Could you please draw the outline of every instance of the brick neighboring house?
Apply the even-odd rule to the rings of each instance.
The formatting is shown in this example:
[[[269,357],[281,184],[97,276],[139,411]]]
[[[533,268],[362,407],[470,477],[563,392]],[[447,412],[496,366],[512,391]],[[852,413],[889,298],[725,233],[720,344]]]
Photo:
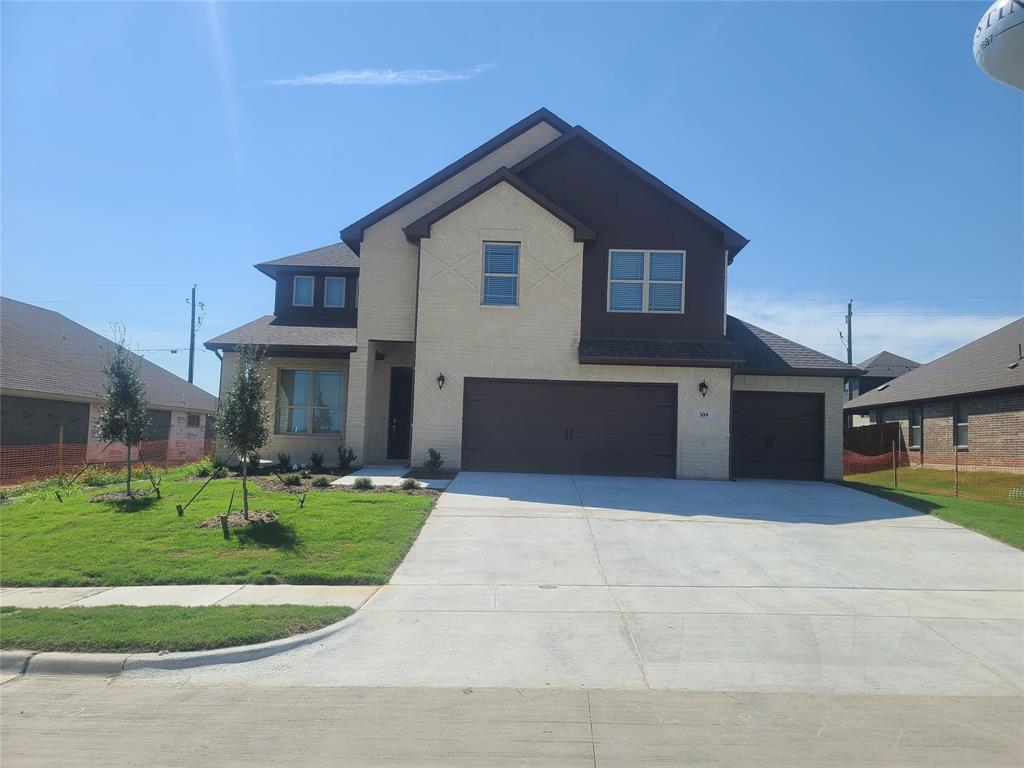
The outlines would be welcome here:
[[[4,451],[5,477],[18,469],[14,464],[26,447],[56,445],[63,427],[63,442],[69,452],[67,461],[114,462],[125,460],[125,447],[118,445],[107,446],[94,432],[105,384],[104,366],[115,347],[113,342],[56,312],[0,296],[0,445]],[[150,461],[180,462],[203,457],[209,417],[216,409],[216,397],[141,357],[141,373],[148,392],[150,424],[145,439]],[[159,444],[166,441],[166,450]]]
[[[332,459],[341,443],[353,449],[361,463],[421,464],[433,447],[451,469],[704,478],[753,477],[816,479],[841,477],[843,380],[861,370],[727,315],[727,271],[748,240],[582,128],[541,109],[341,231],[341,243],[256,265],[275,282],[275,312],[208,341],[205,346],[223,352],[221,388],[232,381],[239,342],[266,345],[275,398],[267,456],[280,451],[303,463],[315,449]]]
[[[1024,324],[1023,317],[930,363],[925,364],[847,402],[844,407],[847,416],[865,416],[869,423],[899,423],[902,449],[911,453],[910,462],[933,466],[949,466],[959,457],[966,467],[1024,471]]]
[[[852,399],[919,367],[919,363],[884,350],[859,363],[858,367],[865,371],[860,376],[852,377],[848,380],[847,393],[847,400]],[[862,426],[870,423],[866,415],[846,413],[846,426],[851,427]]]

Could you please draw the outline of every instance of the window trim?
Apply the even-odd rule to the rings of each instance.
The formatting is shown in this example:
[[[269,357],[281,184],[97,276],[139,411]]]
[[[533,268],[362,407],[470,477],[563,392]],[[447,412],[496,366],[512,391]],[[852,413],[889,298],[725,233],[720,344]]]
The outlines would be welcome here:
[[[923,424],[924,420],[923,409],[922,405],[912,405],[909,407],[908,420],[908,449],[915,451],[919,451],[923,450]],[[914,419],[915,411],[918,416],[918,424],[916,428],[918,431],[918,438],[916,444],[914,441]]]
[[[273,418],[274,435],[301,437],[327,437],[332,438],[345,433],[345,422],[347,415],[347,381],[348,371],[340,369],[285,368],[277,368]],[[316,375],[320,373],[331,373],[341,375],[341,388],[339,406],[341,417],[341,426],[337,432],[317,432],[313,430],[315,410],[336,410],[317,408],[315,401],[316,391]],[[285,372],[299,372],[308,374],[309,380],[307,394],[307,402],[305,406],[281,406],[280,401],[281,380]],[[305,410],[307,427],[306,431],[281,431],[279,418],[282,407],[291,410]]]
[[[953,441],[955,450],[960,451],[965,451],[969,450],[970,433],[969,418],[969,413],[966,412],[967,408],[967,403],[963,402],[954,402],[953,424],[954,428]],[[962,444],[959,440],[959,434],[961,426],[965,428],[967,435],[967,441]],[[964,421],[959,420],[959,412],[962,407],[965,410]]]
[[[522,241],[483,240],[481,246],[481,262],[480,307],[507,309],[518,309],[520,300]],[[486,271],[486,249],[487,245],[515,245],[517,249],[515,273],[495,273]],[[515,302],[511,304],[498,304],[486,302],[486,281],[487,277],[515,277]]]
[[[606,312],[620,314],[639,314],[680,315],[685,314],[685,296],[687,253],[686,249],[660,248],[642,249],[632,248],[609,248],[608,253],[606,283]],[[650,280],[650,261],[652,253],[666,253],[682,255],[682,279],[678,281]],[[643,253],[643,277],[639,280],[632,280],[612,279],[612,253]],[[641,284],[641,310],[625,310],[612,308],[611,290],[613,283]],[[680,310],[658,310],[650,309],[650,287],[653,284],[680,285]]]
[[[347,281],[345,276],[333,275],[329,275],[324,277],[323,307],[329,309],[344,309],[346,305]],[[331,280],[341,281],[341,304],[328,304],[328,285]]]
[[[305,308],[315,306],[315,285],[316,279],[314,275],[293,275],[292,307],[301,307]],[[308,279],[313,281],[310,303],[306,304],[305,303],[301,304],[296,301],[297,280],[301,278],[304,279]]]

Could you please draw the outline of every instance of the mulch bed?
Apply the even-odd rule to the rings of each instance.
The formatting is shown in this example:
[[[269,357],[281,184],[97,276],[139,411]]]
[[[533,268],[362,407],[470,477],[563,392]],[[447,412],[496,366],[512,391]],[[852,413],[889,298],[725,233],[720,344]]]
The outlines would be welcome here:
[[[256,483],[261,489],[273,492],[283,492],[297,494],[323,492],[376,493],[398,493],[436,497],[440,495],[439,491],[420,488],[409,490],[404,490],[398,487],[377,487],[367,490],[355,489],[350,486],[339,486],[329,485],[325,487],[316,487],[311,484],[316,475],[311,478],[302,478],[300,485],[284,485],[275,475],[249,477],[250,481]],[[327,475],[332,482],[337,476]]]
[[[260,525],[275,522],[278,518],[277,514],[270,510],[259,510],[255,511],[250,511],[248,521],[241,512],[231,512],[228,516],[228,529],[237,529],[246,527],[250,525]],[[221,530],[221,517],[218,515],[207,519],[198,524],[198,527],[209,529]]]
[[[131,492],[133,493],[129,496],[125,491],[104,493],[90,497],[88,501],[91,503],[112,502],[138,500],[153,494],[155,492],[150,488]]]

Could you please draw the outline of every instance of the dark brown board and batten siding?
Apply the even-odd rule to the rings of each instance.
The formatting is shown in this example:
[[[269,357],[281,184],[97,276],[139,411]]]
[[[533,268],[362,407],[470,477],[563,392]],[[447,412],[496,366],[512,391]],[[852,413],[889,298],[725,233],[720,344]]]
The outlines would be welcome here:
[[[584,338],[707,339],[724,336],[725,290],[725,247],[722,233],[674,202],[600,150],[580,139],[574,139],[518,171],[526,182],[596,230],[597,238],[584,245],[581,333]],[[613,248],[686,250],[684,314],[609,313],[607,307],[608,251]]]
[[[324,272],[315,268],[300,268],[293,270],[282,270],[276,275],[275,306],[275,316],[283,320],[321,323],[338,327],[355,327],[357,315],[356,298],[358,270]],[[296,307],[292,306],[294,276],[314,276],[314,305],[310,307]],[[328,308],[324,306],[325,277],[346,277],[345,307],[341,308]]]

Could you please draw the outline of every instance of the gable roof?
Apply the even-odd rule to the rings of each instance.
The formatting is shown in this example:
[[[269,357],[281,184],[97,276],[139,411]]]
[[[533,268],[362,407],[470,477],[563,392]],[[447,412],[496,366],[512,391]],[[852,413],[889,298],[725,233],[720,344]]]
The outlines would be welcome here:
[[[560,132],[564,132],[570,129],[570,125],[546,108],[541,108],[415,186],[340,231],[340,238],[358,255],[363,234],[366,229],[452,177],[515,138],[543,122],[547,123]]]
[[[742,375],[792,375],[845,377],[858,375],[862,372],[860,368],[846,364],[830,356],[729,315],[727,319],[727,338],[741,350],[744,361],[736,368],[736,373]]]
[[[590,226],[582,222],[536,190],[507,168],[503,167],[454,196],[403,229],[411,243],[430,236],[431,226],[438,221],[500,183],[507,183],[574,229],[575,241],[592,240],[597,235]]]
[[[279,354],[287,350],[300,351],[317,350],[340,354],[349,353],[356,350],[356,327],[338,327],[327,323],[319,324],[308,321],[289,321],[279,319],[272,315],[267,315],[206,341],[204,346],[209,349],[232,350],[240,344],[252,344],[268,347],[269,352]]]
[[[884,350],[858,364],[860,368],[864,369],[864,376],[873,377],[885,377],[894,378],[910,371],[920,366],[920,363]]]
[[[3,389],[44,395],[96,401],[102,398],[106,379],[103,368],[116,349],[114,342],[51,310],[7,298],[0,298],[0,385]],[[210,412],[216,410],[216,397],[150,361],[130,353],[141,361],[141,373],[151,407]]]
[[[358,256],[343,241],[322,247],[280,258],[256,264],[258,270],[272,277],[283,268],[301,268],[305,267],[323,269],[359,269],[360,264]]]
[[[582,140],[603,153],[624,168],[715,229],[722,233],[725,243],[729,250],[729,263],[750,241],[653,175],[599,139],[581,126],[577,125],[521,161],[511,168],[513,173],[518,173],[570,141]]]
[[[1024,343],[1024,317],[915,369],[851,400],[844,405],[844,410],[855,410],[882,405],[907,403],[1024,388],[1024,362],[1021,358],[1021,350]]]

